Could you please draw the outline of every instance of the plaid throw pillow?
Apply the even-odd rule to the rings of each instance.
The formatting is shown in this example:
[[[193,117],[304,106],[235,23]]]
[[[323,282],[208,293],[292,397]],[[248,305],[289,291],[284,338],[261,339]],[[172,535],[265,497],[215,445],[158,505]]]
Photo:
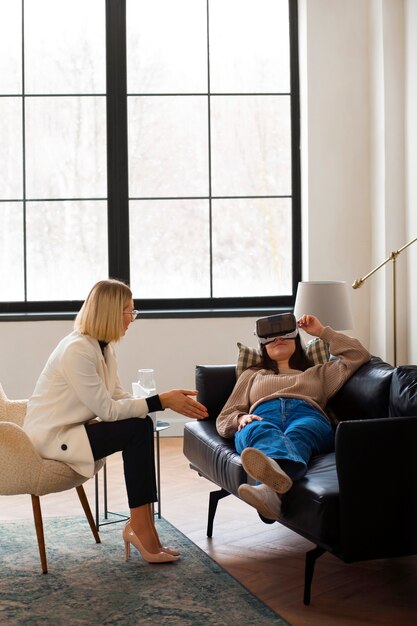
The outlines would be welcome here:
[[[238,342],[238,356],[236,368],[236,376],[237,378],[247,369],[259,365],[262,360],[261,352],[259,348],[252,348]],[[330,356],[328,345],[329,344],[317,337],[309,341],[306,347],[306,353],[315,365],[324,363],[329,360]]]
[[[239,350],[238,353],[238,358],[236,368],[236,377],[238,378],[245,370],[249,368],[260,364],[262,360],[262,357],[260,349],[254,348],[249,347],[239,342],[237,344]]]
[[[306,353],[308,357],[312,360],[315,365],[325,363],[330,359],[329,344],[317,337],[308,342],[306,348]]]

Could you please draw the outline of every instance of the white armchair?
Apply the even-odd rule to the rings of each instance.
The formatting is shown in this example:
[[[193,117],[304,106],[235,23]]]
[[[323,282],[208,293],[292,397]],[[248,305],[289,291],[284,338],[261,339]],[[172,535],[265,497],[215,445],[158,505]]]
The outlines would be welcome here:
[[[31,498],[41,563],[43,573],[47,573],[47,563],[40,500],[40,496],[76,488],[80,500],[96,542],[100,544],[100,539],[82,483],[89,479],[79,474],[67,465],[61,462],[42,458],[35,449],[30,439],[22,428],[24,418],[26,410],[26,400],[9,400],[0,384],[0,495],[7,495],[30,494]],[[95,472],[99,471],[104,464],[104,460],[96,462]]]

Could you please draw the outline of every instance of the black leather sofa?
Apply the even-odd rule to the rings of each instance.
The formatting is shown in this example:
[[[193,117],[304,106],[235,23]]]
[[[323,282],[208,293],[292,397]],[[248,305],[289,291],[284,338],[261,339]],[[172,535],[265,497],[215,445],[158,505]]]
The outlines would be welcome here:
[[[309,605],[311,584],[316,559],[327,551],[348,563],[357,561],[417,554],[417,366],[394,367],[373,356],[371,361],[360,368],[329,403],[328,409],[339,422],[335,434],[335,452],[312,458],[307,474],[283,497],[281,523],[314,543],[316,547],[306,553],[304,603]],[[196,385],[199,400],[209,409],[209,418],[203,421],[192,421],[184,426],[184,454],[190,462],[190,467],[219,487],[210,494],[207,533],[211,538],[216,507],[220,499],[231,494],[236,496],[240,483],[254,482],[246,475],[232,440],[226,440],[217,434],[215,420],[231,392],[236,380],[235,367],[231,365],[196,367]]]

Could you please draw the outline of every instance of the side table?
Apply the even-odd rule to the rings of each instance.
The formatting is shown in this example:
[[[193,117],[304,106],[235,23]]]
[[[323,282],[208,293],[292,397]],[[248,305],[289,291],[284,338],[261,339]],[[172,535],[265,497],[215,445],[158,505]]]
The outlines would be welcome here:
[[[99,488],[99,483],[98,474],[95,475],[95,513],[97,530],[101,526],[112,524],[128,520],[129,516],[109,511],[108,509],[107,492],[107,466],[105,461],[102,469],[103,473],[103,496],[104,518],[106,521],[100,523]],[[170,423],[158,420],[157,419],[154,431],[156,435],[156,473],[158,498],[157,509],[156,513],[159,519],[161,518],[161,492],[160,469],[160,432],[170,427]],[[117,517],[121,519],[107,521],[109,514]],[[155,509],[153,506],[154,513],[155,515]]]

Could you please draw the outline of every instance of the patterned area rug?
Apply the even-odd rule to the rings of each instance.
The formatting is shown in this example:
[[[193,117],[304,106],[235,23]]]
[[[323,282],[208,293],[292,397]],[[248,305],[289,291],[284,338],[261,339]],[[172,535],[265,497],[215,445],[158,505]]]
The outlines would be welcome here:
[[[146,625],[165,624],[187,626],[230,626],[252,624],[288,626],[288,622],[279,617],[179,531],[163,519],[155,521],[165,543],[178,547],[183,555],[179,561],[165,565],[146,564],[132,545],[130,561],[124,561],[124,546],[121,535],[123,524],[113,524],[99,528],[102,544],[96,544],[84,517],[68,518],[45,518],[44,523],[49,573],[45,576],[41,572],[33,520],[4,523],[0,526],[0,624],[37,626],[44,625],[62,626],[101,625]]]

